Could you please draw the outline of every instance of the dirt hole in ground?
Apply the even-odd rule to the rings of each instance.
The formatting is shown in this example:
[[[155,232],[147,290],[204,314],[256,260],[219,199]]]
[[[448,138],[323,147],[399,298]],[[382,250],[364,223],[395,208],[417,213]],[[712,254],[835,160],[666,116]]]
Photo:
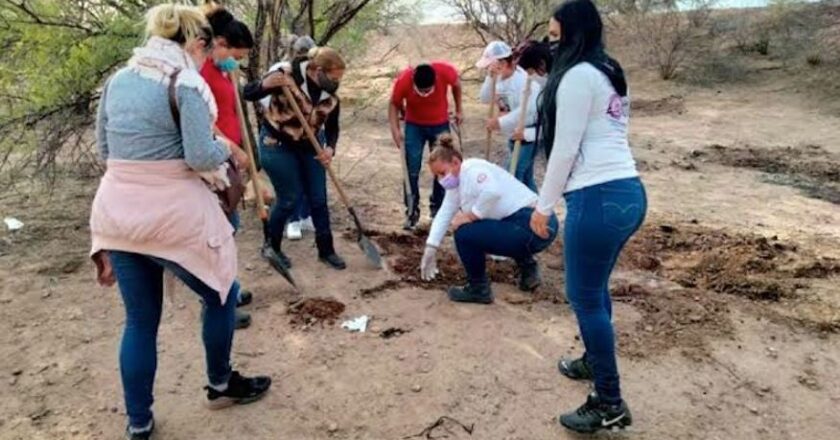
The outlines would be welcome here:
[[[293,315],[290,322],[293,326],[300,327],[310,327],[317,324],[324,324],[333,325],[345,309],[345,304],[330,298],[307,298],[290,306],[288,310],[288,314]]]
[[[840,155],[830,153],[818,145],[809,145],[794,147],[758,148],[749,146],[741,147],[731,147],[720,145],[713,145],[703,149],[692,152],[684,159],[693,165],[693,161],[701,161],[709,163],[715,163],[732,167],[756,169],[767,173],[764,180],[771,183],[797,188],[809,197],[826,201],[840,205]]]
[[[647,99],[637,99],[631,100],[631,109],[634,114],[646,116],[656,116],[666,114],[682,114],[686,111],[684,99],[681,95],[672,95],[664,98],[651,100]]]

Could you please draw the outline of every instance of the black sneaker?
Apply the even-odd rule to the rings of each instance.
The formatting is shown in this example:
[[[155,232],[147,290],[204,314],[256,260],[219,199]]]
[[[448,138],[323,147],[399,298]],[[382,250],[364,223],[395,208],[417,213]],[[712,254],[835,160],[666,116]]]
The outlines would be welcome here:
[[[323,262],[332,268],[338,270],[344,270],[347,266],[345,261],[341,257],[334,253],[329,255],[319,257],[319,260]]]
[[[204,388],[207,390],[208,408],[215,410],[221,409],[235,405],[242,405],[252,403],[257,401],[264,397],[270,387],[272,382],[270,377],[264,376],[260,376],[249,378],[240,375],[237,371],[233,371],[229,380],[227,390],[220,392],[208,386]]]
[[[576,410],[560,416],[559,421],[561,425],[570,430],[580,433],[594,433],[600,430],[624,429],[632,424],[632,416],[628,407],[624,401],[616,405],[611,405],[601,402],[598,396],[594,392],[587,397],[586,403]]]
[[[585,358],[585,356],[577,359],[572,360],[565,358],[561,359],[558,363],[558,368],[561,374],[572,380],[583,381],[590,381],[594,380],[594,375],[591,368]]]
[[[275,250],[266,242],[261,249],[261,253],[262,257],[270,262],[275,261],[281,264],[287,270],[292,268],[292,263],[289,257],[285,255],[281,250]]]
[[[235,314],[235,329],[238,330],[247,328],[251,325],[252,319],[250,314],[241,310],[236,309]]]
[[[237,304],[237,307],[241,307],[246,306],[252,303],[253,299],[253,293],[247,290],[241,290],[239,296]]]
[[[484,284],[474,285],[469,284],[463,287],[455,287],[449,288],[447,292],[450,300],[457,302],[484,304],[491,304],[495,300],[489,283],[482,283]]]
[[[153,419],[149,428],[139,432],[132,432],[130,425],[126,429],[125,439],[129,440],[147,440],[151,439],[156,425]]]
[[[540,286],[542,281],[539,266],[536,262],[530,264],[519,266],[519,277],[518,288],[524,292],[532,292]]]

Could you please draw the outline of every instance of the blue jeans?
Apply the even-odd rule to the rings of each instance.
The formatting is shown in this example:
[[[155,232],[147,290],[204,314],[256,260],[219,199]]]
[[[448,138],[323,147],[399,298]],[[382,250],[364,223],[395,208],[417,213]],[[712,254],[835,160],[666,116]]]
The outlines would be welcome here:
[[[522,142],[519,157],[514,175],[516,179],[524,184],[533,191],[537,193],[537,187],[534,175],[534,163],[536,155],[536,144],[533,142]],[[514,141],[510,140],[508,144],[508,153],[504,168],[509,171],[514,147]]]
[[[202,320],[203,324],[202,335],[205,351],[208,381],[212,385],[225,385],[231,374],[230,355],[233,338],[236,301],[230,292],[229,300],[223,305],[218,294],[180,266],[172,262],[150,256],[127,252],[109,251],[109,255],[126,311],[125,325],[120,350],[120,369],[126,407],[130,425],[137,428],[146,426],[152,420],[153,389],[157,363],[157,334],[161,316],[163,299],[163,271],[167,268],[199,296],[203,305]]]
[[[241,225],[241,221],[239,212],[235,209],[228,217],[229,222],[234,229],[234,234],[237,233]],[[241,285],[237,278],[233,284],[231,291],[232,298],[235,298],[237,303],[239,302],[241,293]]]
[[[520,267],[525,267],[536,264],[533,256],[547,248],[556,239],[558,228],[558,221],[556,215],[551,216],[549,225],[551,233],[548,239],[544,239],[534,234],[530,227],[530,220],[534,208],[523,208],[512,215],[501,220],[481,220],[464,225],[457,229],[454,235],[455,242],[458,253],[467,275],[468,282],[472,285],[480,285],[488,282],[486,271],[486,256],[491,254],[513,258]]]
[[[405,137],[406,161],[413,200],[409,200],[404,187],[404,199],[408,216],[412,213],[418,217],[420,213],[419,200],[419,178],[422,166],[424,147],[428,143],[430,151],[439,136],[450,131],[449,123],[431,126],[424,126],[405,122]],[[437,213],[442,203],[445,193],[443,187],[433,177],[433,190],[430,199],[430,210],[433,216]]]
[[[327,195],[326,171],[322,164],[315,158],[314,153],[290,148],[278,143],[269,146],[265,141],[267,135],[264,129],[261,134],[260,145],[261,165],[268,175],[275,190],[277,196],[269,218],[269,230],[273,240],[280,242],[287,222],[298,212],[300,203],[305,196],[308,202],[316,233],[316,241],[320,243],[319,238],[331,237],[331,229]]]
[[[294,222],[303,220],[311,216],[309,204],[306,197],[306,194],[302,194],[299,202],[294,211],[290,220]]]
[[[566,295],[576,315],[586,352],[585,357],[594,372],[595,391],[607,403],[618,403],[621,399],[620,384],[615,352],[615,337],[611,319],[612,311],[609,290],[609,279],[618,257],[625,244],[643,223],[647,209],[647,201],[644,186],[638,177],[612,181],[565,194],[567,210],[564,237],[564,249],[566,280]]]

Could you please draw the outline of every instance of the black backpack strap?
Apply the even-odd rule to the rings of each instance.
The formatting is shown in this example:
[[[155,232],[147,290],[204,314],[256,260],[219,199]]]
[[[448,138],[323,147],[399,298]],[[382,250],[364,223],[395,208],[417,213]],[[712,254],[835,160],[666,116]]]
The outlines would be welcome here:
[[[169,77],[170,80],[168,88],[168,95],[170,110],[175,124],[179,131],[181,130],[180,121],[180,114],[177,99],[177,92],[176,85],[178,77],[182,69],[176,69]]]

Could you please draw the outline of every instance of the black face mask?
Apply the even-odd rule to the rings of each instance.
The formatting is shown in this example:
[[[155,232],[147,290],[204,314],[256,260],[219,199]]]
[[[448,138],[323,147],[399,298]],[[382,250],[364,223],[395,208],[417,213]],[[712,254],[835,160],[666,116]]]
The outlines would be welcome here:
[[[319,71],[318,78],[318,83],[322,90],[326,92],[331,95],[334,95],[337,91],[339,87],[339,82],[333,80],[328,77],[323,71]]]
[[[558,39],[559,40],[551,41],[549,43],[549,47],[552,54],[554,54],[559,49],[561,41]]]

